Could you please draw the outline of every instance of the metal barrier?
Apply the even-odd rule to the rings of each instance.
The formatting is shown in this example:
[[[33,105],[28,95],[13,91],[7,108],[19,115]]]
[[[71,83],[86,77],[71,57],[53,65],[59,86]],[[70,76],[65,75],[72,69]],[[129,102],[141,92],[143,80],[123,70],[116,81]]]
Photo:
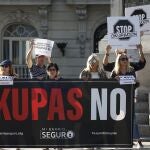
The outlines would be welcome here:
[[[19,78],[24,79],[29,79],[29,74],[28,67],[25,65],[13,65],[13,66],[15,70],[16,74],[18,74]]]

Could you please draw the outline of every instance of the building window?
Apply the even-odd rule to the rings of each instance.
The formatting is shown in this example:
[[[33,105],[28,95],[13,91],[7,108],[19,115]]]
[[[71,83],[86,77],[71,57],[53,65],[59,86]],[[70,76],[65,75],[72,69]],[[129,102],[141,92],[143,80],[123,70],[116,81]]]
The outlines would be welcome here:
[[[95,30],[94,37],[94,53],[98,53],[101,52],[99,53],[103,52],[104,47],[106,46],[107,40],[105,40],[105,38],[107,34],[107,24],[106,23],[102,25],[101,25]]]
[[[3,54],[2,52],[3,59],[8,59],[12,60],[13,64],[18,64],[20,65],[25,64],[26,46],[26,41],[39,36],[36,30],[33,26],[24,24],[13,24],[9,26],[8,26],[6,30],[4,31],[3,38]]]

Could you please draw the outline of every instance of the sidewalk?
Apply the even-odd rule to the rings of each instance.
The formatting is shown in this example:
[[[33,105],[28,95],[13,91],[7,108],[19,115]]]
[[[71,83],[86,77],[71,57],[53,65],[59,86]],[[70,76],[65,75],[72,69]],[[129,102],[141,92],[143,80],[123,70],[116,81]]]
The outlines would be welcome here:
[[[0,150],[138,150],[136,149],[145,150],[150,150],[150,142],[142,142],[144,146],[143,148],[137,148],[137,145],[134,145],[133,148],[62,148],[64,149],[58,148],[53,149],[55,148],[52,148],[47,149],[45,148],[22,148],[18,149],[14,148],[0,148]]]

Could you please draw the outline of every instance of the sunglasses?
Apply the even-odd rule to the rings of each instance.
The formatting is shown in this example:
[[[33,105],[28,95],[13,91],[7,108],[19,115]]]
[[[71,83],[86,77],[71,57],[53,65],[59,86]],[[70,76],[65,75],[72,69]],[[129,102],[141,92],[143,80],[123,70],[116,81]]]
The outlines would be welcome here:
[[[1,65],[1,67],[5,68],[9,67],[9,65]]]
[[[126,58],[121,58],[118,60],[123,61],[128,61],[128,60],[127,56]]]

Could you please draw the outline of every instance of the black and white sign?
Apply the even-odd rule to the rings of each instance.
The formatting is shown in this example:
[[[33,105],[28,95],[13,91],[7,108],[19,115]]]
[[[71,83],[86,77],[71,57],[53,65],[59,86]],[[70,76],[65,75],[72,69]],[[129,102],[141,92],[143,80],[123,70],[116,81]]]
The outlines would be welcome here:
[[[128,84],[135,84],[136,82],[135,81],[135,77],[133,75],[130,75],[126,76],[119,76],[120,81],[119,79],[121,85]]]
[[[140,30],[145,32],[143,33],[146,34],[150,34],[150,5],[145,5],[141,6],[131,7],[125,8],[125,15],[128,16],[138,16],[140,21]]]
[[[133,94],[134,90],[133,85],[120,85],[118,81],[114,80],[101,81],[99,80],[88,81],[76,80],[44,81],[18,80],[15,80],[13,86],[0,86],[0,137],[0,147],[30,147],[46,147],[50,148],[59,147],[132,147],[132,110]]]
[[[33,39],[34,43],[33,49],[35,56],[38,55],[43,55],[49,57],[51,57],[52,50],[54,43],[55,42],[47,39]]]
[[[140,31],[139,18],[136,16],[132,17],[109,17],[107,18],[108,34],[108,43],[114,48],[112,49],[118,48],[135,49],[136,49],[136,45],[140,43]]]
[[[0,85],[13,85],[13,79],[15,79],[11,76],[0,76]]]

